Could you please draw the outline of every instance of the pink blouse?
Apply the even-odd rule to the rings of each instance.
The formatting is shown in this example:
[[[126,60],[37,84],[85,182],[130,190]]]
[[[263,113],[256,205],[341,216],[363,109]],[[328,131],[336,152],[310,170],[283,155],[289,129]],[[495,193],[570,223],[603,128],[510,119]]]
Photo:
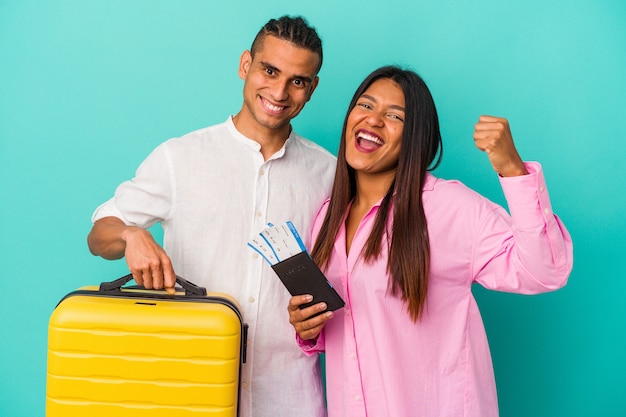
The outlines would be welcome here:
[[[362,220],[355,234],[350,253],[346,253],[345,226],[339,232],[326,276],[346,302],[346,307],[337,311],[315,342],[297,340],[307,354],[326,352],[326,379],[329,417],[490,417],[498,415],[496,388],[488,342],[478,307],[471,291],[472,284],[476,282],[489,289],[525,294],[533,294],[555,290],[565,285],[573,265],[573,246],[569,234],[552,209],[541,166],[537,163],[527,163],[528,175],[500,179],[511,215],[502,208],[457,181],[439,179],[429,174],[424,188],[423,197],[431,248],[431,268],[426,307],[418,323],[411,320],[402,301],[388,292],[387,251],[374,263],[366,264],[359,255],[371,231],[379,205],[374,206]],[[316,218],[313,233],[317,235],[328,207],[328,200]]]

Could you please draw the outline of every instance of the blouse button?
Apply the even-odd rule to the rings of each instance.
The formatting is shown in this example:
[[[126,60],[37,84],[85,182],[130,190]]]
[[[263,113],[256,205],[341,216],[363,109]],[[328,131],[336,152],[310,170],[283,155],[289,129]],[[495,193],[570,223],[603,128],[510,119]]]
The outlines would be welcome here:
[[[254,303],[255,302],[255,298],[253,297],[249,297],[248,301],[251,303]]]

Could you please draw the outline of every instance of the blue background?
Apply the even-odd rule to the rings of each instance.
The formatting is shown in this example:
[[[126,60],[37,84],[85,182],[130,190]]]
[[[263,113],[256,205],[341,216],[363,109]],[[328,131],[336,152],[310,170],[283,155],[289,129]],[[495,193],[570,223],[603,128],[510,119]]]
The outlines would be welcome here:
[[[40,416],[44,415],[47,321],[58,300],[73,288],[119,277],[127,271],[124,261],[106,261],[89,254],[86,243],[92,210],[111,196],[117,184],[133,175],[135,168],[156,145],[165,140],[226,119],[240,109],[242,82],[237,75],[238,58],[267,19],[284,14],[304,14],[324,40],[325,60],[318,89],[294,125],[297,131],[336,152],[343,115],[353,91],[365,75],[380,65],[392,63],[410,66],[421,74],[430,86],[439,110],[444,140],[444,161],[436,175],[458,179],[501,204],[505,201],[485,155],[473,148],[472,127],[481,113],[508,117],[522,158],[542,161],[554,207],[571,232],[575,245],[575,265],[568,286],[557,292],[532,297],[475,290],[490,339],[503,417],[524,416],[626,416],[626,323],[624,234],[625,230],[626,44],[626,3],[622,0],[544,0],[504,1],[400,0],[393,2],[319,0],[314,2],[115,0],[0,0],[0,255],[4,297],[0,303],[0,417]]]

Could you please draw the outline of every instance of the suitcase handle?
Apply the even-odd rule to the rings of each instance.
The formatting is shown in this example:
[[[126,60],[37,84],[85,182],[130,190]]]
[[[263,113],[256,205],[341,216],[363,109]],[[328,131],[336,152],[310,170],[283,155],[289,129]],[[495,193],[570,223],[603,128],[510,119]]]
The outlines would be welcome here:
[[[195,295],[206,296],[207,294],[206,288],[197,285],[179,276],[176,276],[176,283],[180,285],[185,291],[185,296],[191,296]],[[124,276],[113,281],[107,282],[102,282],[99,288],[99,292],[121,292],[121,287],[128,282],[133,279],[132,273]]]

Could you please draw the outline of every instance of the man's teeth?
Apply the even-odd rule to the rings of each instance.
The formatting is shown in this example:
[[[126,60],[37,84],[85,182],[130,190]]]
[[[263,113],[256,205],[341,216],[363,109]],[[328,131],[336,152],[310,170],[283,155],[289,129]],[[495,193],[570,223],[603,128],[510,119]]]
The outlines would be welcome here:
[[[361,140],[365,140],[373,142],[379,145],[383,145],[384,143],[381,139],[375,136],[365,133],[361,132],[360,134],[359,132],[358,138]]]
[[[279,112],[281,111],[286,107],[282,106],[278,106],[271,104],[269,101],[265,100],[264,101],[265,107],[269,109],[270,111]]]

